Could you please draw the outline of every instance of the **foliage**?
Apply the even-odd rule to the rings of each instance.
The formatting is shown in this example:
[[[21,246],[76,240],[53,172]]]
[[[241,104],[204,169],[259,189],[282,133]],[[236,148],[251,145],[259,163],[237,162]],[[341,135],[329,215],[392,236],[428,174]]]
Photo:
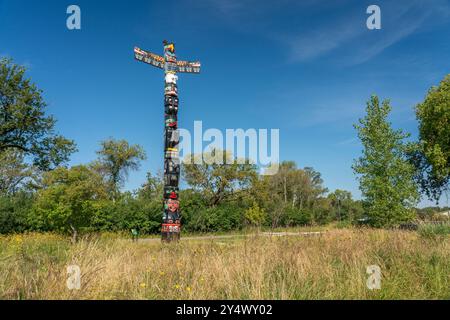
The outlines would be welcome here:
[[[286,161],[279,164],[279,171],[275,174],[261,177],[254,182],[251,192],[253,201],[257,201],[260,206],[266,210],[268,218],[268,223],[274,228],[279,226],[297,224],[304,224],[311,223],[315,220],[314,211],[318,211],[317,206],[321,200],[320,200],[327,190],[323,185],[323,181],[320,173],[309,167],[298,169],[296,163],[292,161]],[[317,220],[323,221],[322,218]]]
[[[287,210],[287,219],[286,224],[287,226],[304,225],[308,225],[312,223],[313,219],[313,214],[311,210],[306,208],[305,209],[295,208],[289,207]]]
[[[423,192],[431,199],[435,200],[436,202],[440,199],[442,192],[448,189],[450,180],[450,73],[442,81],[439,86],[430,89],[424,101],[416,106],[416,116],[419,123],[419,142],[415,149],[411,153],[411,158],[418,171],[416,178],[420,185]]]
[[[55,119],[51,116],[46,116],[45,113],[46,104],[43,99],[42,93],[30,79],[25,78],[25,68],[21,66],[14,64],[11,59],[3,59],[0,59],[0,154],[12,149],[20,151],[27,155],[32,157],[35,165],[41,169],[47,170],[62,164],[68,161],[70,154],[76,150],[74,142],[54,133]]]
[[[265,210],[260,208],[256,202],[253,205],[245,211],[244,216],[245,220],[249,225],[258,226],[262,225],[266,220],[266,215]]]
[[[85,166],[80,165],[69,169],[61,167],[53,171],[44,174],[43,181],[43,188],[38,191],[36,201],[33,207],[33,215],[30,217],[32,225],[38,230],[43,231],[58,231],[66,233],[72,232],[76,235],[77,230],[85,230],[89,228],[93,218],[101,207],[102,201],[107,198],[107,194],[105,186],[101,177],[92,170]]]
[[[353,168],[355,173],[359,175],[360,189],[364,198],[364,207],[372,225],[378,227],[390,226],[411,220],[414,214],[412,209],[418,200],[417,187],[413,180],[414,168],[405,158],[407,146],[403,140],[409,136],[400,130],[393,130],[390,123],[386,120],[392,108],[387,99],[380,104],[377,96],[372,96],[366,107],[367,115],[355,126],[363,146],[363,155],[355,161]]]
[[[450,224],[424,224],[426,225],[421,225],[419,228],[419,233],[423,238],[437,240],[444,240],[449,234],[450,236]]]
[[[331,203],[329,199],[327,198],[319,198],[312,209],[313,219],[314,223],[323,225],[328,223],[332,221],[333,217],[331,213],[333,212],[329,209],[331,208]]]
[[[114,201],[104,201],[102,205],[95,212],[91,225],[94,230],[107,231],[118,231],[136,229],[142,234],[158,233],[160,227],[161,213],[161,201],[147,201],[144,199],[134,197],[132,193],[126,192],[113,202]]]
[[[333,220],[354,222],[357,219],[363,214],[363,209],[360,201],[354,201],[352,198],[352,194],[348,191],[338,189],[331,193],[326,197],[330,200],[331,210],[331,215]]]
[[[106,178],[110,185],[112,195],[117,196],[118,191],[125,181],[130,170],[138,170],[140,166],[140,161],[145,160],[146,156],[145,152],[141,146],[137,145],[130,145],[126,140],[120,140],[108,139],[108,140],[101,142],[101,149],[97,153],[100,157],[98,161],[94,163],[94,168],[102,174]]]
[[[25,192],[19,192],[13,195],[0,195],[0,234],[6,234],[10,233],[19,232],[18,233],[26,231],[29,227],[27,220],[30,211],[34,200],[33,195]]]
[[[35,167],[29,165],[24,162],[24,153],[20,151],[12,149],[10,149],[0,153],[0,194],[13,194],[21,190],[28,190],[33,188],[39,175]]]
[[[280,200],[287,204],[292,204],[292,207],[297,207],[302,208],[307,207],[311,207],[316,199],[325,193],[327,189],[323,187],[323,181],[320,173],[309,167],[302,169],[297,169],[296,163],[292,161],[284,161],[279,166],[279,171],[274,175],[268,176],[270,192],[279,198],[279,202]]]
[[[183,213],[183,218],[184,224],[183,228],[187,231],[200,232],[205,232],[224,231],[237,230],[243,227],[244,217],[244,210],[236,204],[230,203],[215,207],[201,207],[191,212],[184,220],[184,210]]]
[[[256,176],[256,167],[249,163],[248,159],[232,159],[228,152],[220,150],[215,150],[198,155],[189,155],[183,163],[183,176],[187,183],[196,191],[201,191],[206,199],[208,206],[212,207],[233,199],[240,193],[244,192],[250,188],[253,180]]]
[[[417,106],[416,111],[419,122],[420,140],[416,145],[403,142],[409,136],[393,129],[387,119],[391,109],[388,100],[380,105],[377,97],[373,96],[367,105],[367,115],[356,127],[364,148],[363,154],[354,164],[354,170],[360,177],[360,186],[365,200],[354,201],[350,192],[339,189],[329,193],[319,172],[310,167],[298,168],[294,161],[285,161],[279,164],[279,170],[273,175],[261,176],[257,174],[257,167],[247,159],[231,159],[229,152],[215,149],[200,155],[190,155],[182,165],[184,179],[188,187],[180,191],[181,207],[184,230],[205,232],[241,229],[245,224],[270,227],[318,224],[325,224],[335,221],[347,225],[367,216],[371,224],[378,227],[395,225],[409,220],[414,216],[413,207],[418,200],[417,186],[413,179],[413,175],[428,195],[437,199],[450,179],[450,164],[449,99],[450,75],[430,90],[424,102]],[[67,168],[63,167],[75,149],[74,143],[55,133],[55,119],[45,114],[46,104],[39,89],[25,75],[26,69],[7,59],[1,59],[0,67],[0,233],[22,232],[26,230],[53,231],[76,234],[80,231],[127,231],[138,228],[142,234],[159,232],[162,212],[163,179],[161,175],[153,176],[149,173],[146,182],[136,191],[121,191],[130,171],[138,170],[146,155],[142,147],[111,138],[103,141],[97,153],[99,158],[90,164]],[[436,214],[423,209],[416,211],[423,217],[435,219]]]

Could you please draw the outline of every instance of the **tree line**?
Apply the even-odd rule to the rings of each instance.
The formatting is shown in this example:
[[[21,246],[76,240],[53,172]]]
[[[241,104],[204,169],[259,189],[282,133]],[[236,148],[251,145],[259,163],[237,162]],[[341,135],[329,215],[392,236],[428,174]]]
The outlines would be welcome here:
[[[364,221],[375,227],[390,227],[417,218],[416,206],[421,194],[436,200],[448,189],[450,176],[450,76],[446,76],[439,86],[431,88],[424,101],[416,107],[420,135],[418,141],[410,141],[408,134],[400,130],[394,130],[388,120],[391,109],[388,99],[380,102],[376,95],[367,102],[366,115],[355,127],[363,147],[362,153],[352,166],[360,182],[362,200],[354,200],[350,192],[343,190],[328,191],[320,173],[310,167],[299,168],[293,160],[280,163],[278,174],[270,176],[259,175],[257,167],[249,162],[223,161],[222,165],[191,162],[182,164],[182,176],[187,186],[180,192],[184,230],[196,232],[225,231],[239,229],[249,226],[262,226],[273,227],[320,224],[333,222],[352,223]],[[75,142],[55,132],[55,119],[45,113],[46,104],[40,89],[25,76],[26,70],[9,59],[0,59],[0,233],[35,231],[49,231],[72,234],[75,238],[79,232],[120,231],[135,228],[146,234],[159,232],[162,213],[162,200],[163,186],[162,175],[148,173],[146,182],[135,191],[123,191],[129,172],[138,169],[147,156],[141,146],[110,138],[100,143],[96,158],[91,163],[69,167],[67,164],[72,154],[77,151]],[[209,154],[191,156],[217,157],[216,151],[229,158],[227,151],[212,150]]]

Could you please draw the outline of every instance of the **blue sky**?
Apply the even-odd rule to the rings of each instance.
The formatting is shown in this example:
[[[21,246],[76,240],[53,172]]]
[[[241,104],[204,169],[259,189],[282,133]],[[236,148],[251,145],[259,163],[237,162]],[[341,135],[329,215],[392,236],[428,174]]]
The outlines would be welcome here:
[[[163,73],[132,59],[134,45],[160,54],[163,39],[175,41],[179,59],[199,59],[203,66],[201,75],[179,75],[180,104],[180,126],[192,130],[194,120],[203,120],[203,128],[280,128],[280,155],[282,160],[295,160],[300,167],[311,166],[322,173],[326,186],[332,190],[337,188],[350,190],[357,198],[361,195],[350,165],[362,150],[352,125],[364,114],[365,103],[372,93],[390,99],[393,107],[391,120],[395,128],[401,128],[417,137],[417,126],[413,109],[424,97],[428,89],[450,72],[450,2],[445,0],[372,1],[356,0],[324,1],[313,0],[297,1],[284,0],[272,1],[245,0],[117,1],[95,0],[49,1],[0,0],[0,55],[13,57],[16,62],[27,66],[31,77],[44,91],[49,113],[56,115],[58,132],[77,141],[79,152],[73,155],[71,164],[85,163],[93,160],[100,141],[111,137],[141,144],[149,156],[139,172],[131,173],[126,189],[134,189],[144,183],[146,171],[156,172],[162,168],[163,132]],[[66,8],[72,4],[80,5],[82,15],[82,30],[70,31],[66,28]],[[381,7],[382,30],[368,30],[366,26],[366,9],[371,3]]]

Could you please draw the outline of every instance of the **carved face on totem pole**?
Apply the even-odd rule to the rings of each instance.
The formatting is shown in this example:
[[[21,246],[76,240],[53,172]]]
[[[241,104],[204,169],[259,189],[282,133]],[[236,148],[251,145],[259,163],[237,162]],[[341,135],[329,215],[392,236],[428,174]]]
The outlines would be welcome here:
[[[170,199],[168,200],[167,201],[167,208],[169,212],[173,213],[177,213],[179,210],[179,202],[178,200]]]
[[[174,74],[170,73],[165,76],[165,82],[168,84],[174,84],[176,85],[178,80],[178,76]]]
[[[166,83],[165,88],[165,95],[171,96],[175,96],[175,98],[178,94],[178,90],[176,85],[172,83]]]

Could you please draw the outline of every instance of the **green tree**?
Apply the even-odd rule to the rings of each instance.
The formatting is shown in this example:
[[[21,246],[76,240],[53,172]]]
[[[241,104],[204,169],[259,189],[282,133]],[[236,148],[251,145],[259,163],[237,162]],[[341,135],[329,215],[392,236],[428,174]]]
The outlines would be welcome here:
[[[138,197],[145,200],[146,201],[156,200],[160,202],[163,196],[163,194],[164,184],[163,179],[160,175],[154,176],[149,172],[148,171],[146,181],[137,192],[138,193]]]
[[[363,154],[353,165],[354,172],[359,175],[360,189],[363,195],[366,213],[371,220],[371,224],[377,227],[390,226],[413,219],[414,214],[413,207],[418,201],[417,186],[413,180],[414,168],[406,158],[407,144],[403,141],[409,136],[400,130],[393,130],[387,119],[392,107],[387,99],[380,106],[378,96],[372,96],[367,105],[365,118],[359,120],[359,124],[355,126],[363,146]]]
[[[93,218],[91,222],[92,229],[102,231],[129,231],[136,228],[142,234],[147,234],[159,232],[161,221],[161,201],[147,200],[141,198],[130,192],[124,192],[114,201],[108,200],[100,202],[97,210],[95,210]]]
[[[158,177],[154,177],[148,173],[146,182],[135,192],[126,192],[118,194],[114,201],[108,199],[97,202],[98,211],[97,209],[91,222],[91,226],[93,230],[104,231],[129,231],[136,228],[142,234],[156,233],[160,231],[161,218],[162,214],[162,180]]]
[[[216,206],[224,202],[235,199],[242,193],[247,192],[251,186],[253,181],[257,175],[255,165],[250,164],[248,160],[242,161],[231,159],[230,154],[225,151],[218,150],[214,150],[210,152],[197,155],[191,155],[185,158],[188,159],[183,162],[183,175],[185,180],[193,189],[202,193],[210,207]]]
[[[51,116],[46,116],[45,113],[46,104],[42,97],[42,91],[37,88],[35,84],[31,83],[30,79],[25,78],[25,68],[21,66],[14,64],[11,59],[0,59],[0,154],[11,149],[18,150],[31,157],[35,165],[41,169],[46,170],[53,168],[68,161],[70,154],[76,150],[74,142],[54,133],[55,119]]]
[[[258,227],[262,225],[266,219],[266,213],[264,209],[260,208],[256,202],[251,206],[251,207],[246,210],[244,216],[245,220],[249,225],[258,226]]]
[[[326,192],[327,192],[327,189],[323,187],[323,181],[321,177],[321,174],[310,167],[306,167],[303,169],[298,169],[296,163],[292,161],[284,161],[279,166],[279,171],[274,175],[268,176],[269,181],[269,187],[272,193],[277,194],[280,200],[286,204],[292,206],[293,208],[297,207],[301,209],[305,207],[311,207],[315,200]]]
[[[161,175],[153,176],[150,172],[147,175],[147,180],[137,192],[137,200],[140,206],[142,212],[141,216],[145,216],[145,220],[142,220],[142,224],[146,224],[146,229],[143,229],[141,225],[138,226],[141,232],[155,233],[159,233],[160,229],[162,213],[162,205],[161,200],[163,196],[163,179]]]
[[[99,156],[99,160],[94,163],[94,168],[102,174],[107,180],[109,182],[112,198],[116,198],[120,189],[127,178],[130,170],[138,170],[140,166],[140,161],[145,160],[146,156],[145,152],[140,145],[130,145],[126,140],[120,140],[108,139],[108,140],[101,142],[101,149],[97,153]]]
[[[328,199],[331,201],[331,205],[333,209],[335,218],[340,221],[347,220],[353,218],[353,204],[354,202],[352,198],[352,194],[348,191],[338,189],[328,195]]]
[[[260,188],[256,193],[256,198],[260,193],[269,203],[265,207],[271,221],[272,227],[276,227],[280,225],[296,223],[303,224],[310,222],[313,216],[313,210],[320,198],[327,190],[323,185],[323,181],[320,173],[309,167],[302,169],[298,169],[296,163],[292,161],[285,161],[280,164],[278,172],[274,175],[262,177],[262,183],[254,184]],[[263,188],[267,189],[264,191],[260,190]]]
[[[0,194],[16,194],[21,188],[30,189],[35,185],[35,181],[39,176],[38,172],[36,171],[34,167],[29,165],[24,162],[24,153],[18,150],[11,149],[0,153]]]
[[[332,213],[331,201],[327,198],[320,197],[315,201],[314,205],[311,210],[312,210],[312,214],[314,222],[314,223],[319,224],[321,225],[326,224],[331,222],[333,218]]]
[[[450,179],[450,73],[442,81],[439,86],[430,89],[424,101],[416,106],[416,117],[419,123],[419,142],[417,147],[412,154],[412,160],[418,170],[416,178],[420,185],[423,192],[430,198],[437,202],[440,198],[443,191],[448,190]]]
[[[287,215],[286,224],[287,226],[304,225],[310,225],[313,220],[313,212],[311,209],[305,208],[301,209],[297,207],[289,207],[287,208],[286,209]]]
[[[37,229],[43,231],[54,231],[66,233],[72,233],[73,241],[77,241],[77,235],[80,230],[88,230],[91,225],[93,218],[107,197],[106,187],[102,177],[88,167],[80,165],[69,169],[61,167],[50,172],[44,173],[43,180],[43,188],[38,191],[36,201],[33,207],[33,212],[30,218],[30,223]]]
[[[32,193],[20,191],[12,195],[0,195],[0,234],[17,233],[24,232],[29,229],[29,225],[27,221],[29,215],[33,204],[34,199],[34,195]]]

